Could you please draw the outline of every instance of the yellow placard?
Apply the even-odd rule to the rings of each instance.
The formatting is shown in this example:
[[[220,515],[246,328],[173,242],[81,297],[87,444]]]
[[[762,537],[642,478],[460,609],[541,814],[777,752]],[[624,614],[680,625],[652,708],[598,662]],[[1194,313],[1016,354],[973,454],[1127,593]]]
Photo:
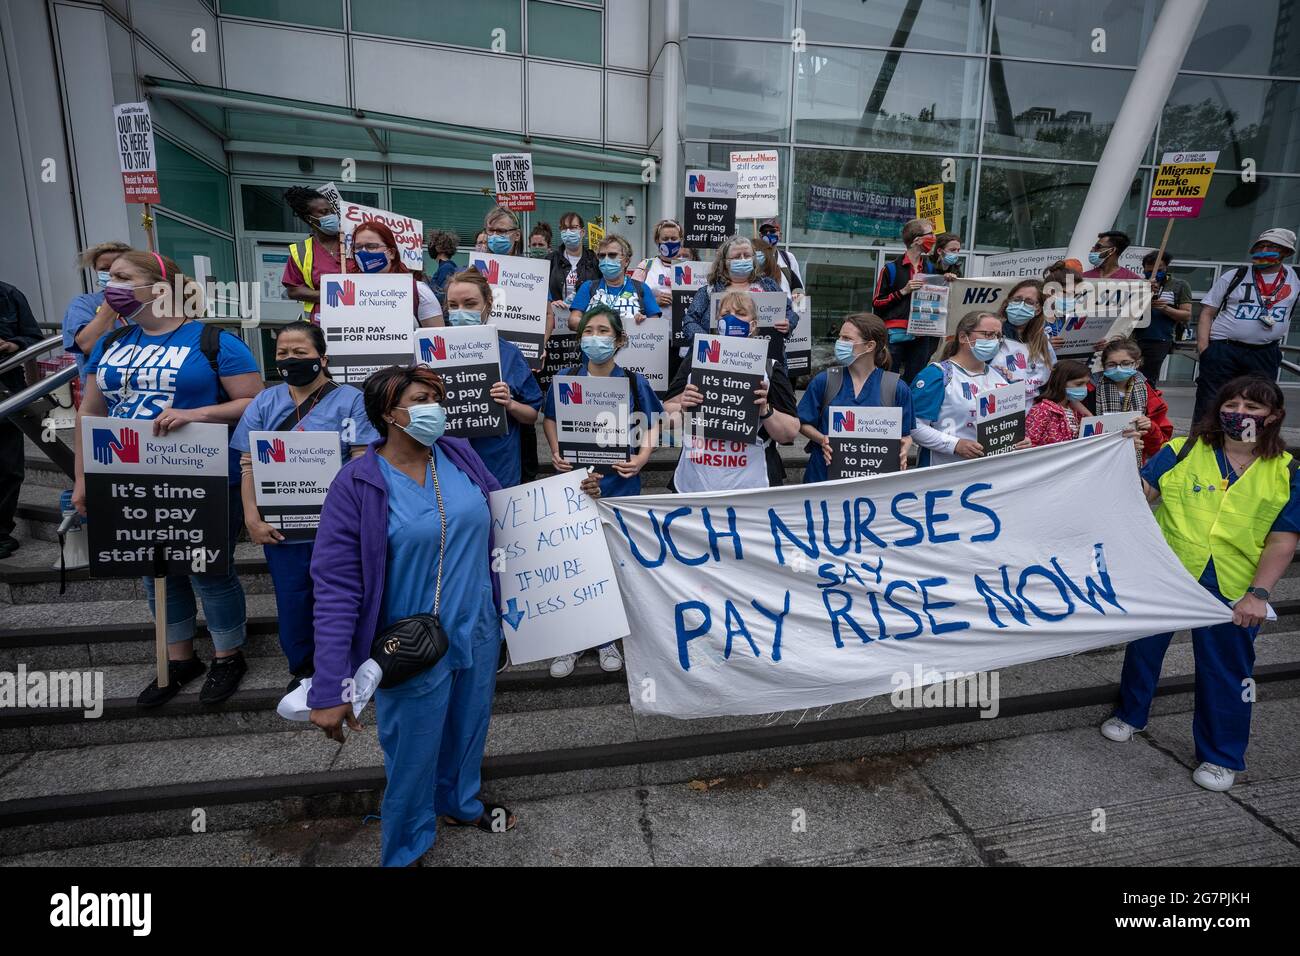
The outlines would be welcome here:
[[[916,218],[931,220],[936,233],[941,233],[946,231],[944,219],[944,185],[940,183],[915,189]]]
[[[1151,195],[1146,214],[1148,218],[1193,218],[1199,215],[1209,191],[1213,171],[1217,162],[1218,151],[1165,153],[1154,177]]]
[[[599,244],[604,238],[606,233],[602,227],[590,222],[587,225],[587,244],[589,249],[594,250],[598,248]]]

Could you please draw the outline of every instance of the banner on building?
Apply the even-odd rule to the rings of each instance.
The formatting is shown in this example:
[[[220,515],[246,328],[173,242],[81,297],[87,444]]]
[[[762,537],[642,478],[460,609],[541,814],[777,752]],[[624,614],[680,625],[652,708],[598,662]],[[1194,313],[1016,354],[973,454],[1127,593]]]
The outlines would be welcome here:
[[[536,209],[536,196],[534,184],[533,164],[531,153],[492,154],[492,162],[497,205],[514,212],[532,211]]]
[[[730,151],[729,169],[737,174],[737,200],[736,217],[743,220],[776,217],[778,212],[779,172],[779,153],[775,150]]]
[[[498,330],[491,326],[477,325],[417,329],[414,339],[414,361],[428,366],[442,376],[447,393],[442,403],[446,412],[446,435],[463,438],[505,435],[508,430],[507,411],[490,394],[492,387],[503,380],[499,353]]]
[[[931,220],[935,234],[946,232],[944,216],[944,185],[940,183],[917,188],[914,192],[915,200],[916,218]]]
[[[897,407],[832,406],[829,410],[829,433],[832,449],[832,458],[828,468],[829,479],[857,478],[898,471],[901,466],[902,426],[902,409]],[[824,454],[818,447],[811,454]]]
[[[126,203],[153,204],[161,203],[157,173],[157,158],[150,114],[146,102],[116,104],[113,109],[118,153],[125,199]]]
[[[630,379],[625,377],[583,375],[579,376],[555,375],[554,380],[557,442],[564,460],[577,466],[596,466],[603,475],[612,473],[611,464],[628,461],[630,410]]]
[[[736,231],[737,205],[737,173],[733,171],[707,170],[687,170],[685,177],[686,187],[685,192],[683,226],[683,245],[697,249],[716,249],[721,242]]]
[[[249,437],[256,505],[263,519],[290,541],[313,540],[319,525],[321,508],[330,485],[343,463],[342,450],[339,434],[333,431],[250,431]]]
[[[336,382],[361,386],[373,372],[395,365],[409,365],[412,361],[414,326],[414,287],[408,274],[348,274],[325,274],[321,278],[320,324],[326,339],[331,371]]]
[[[744,492],[603,499],[598,502],[632,632],[625,644],[632,707],[639,712],[685,717],[773,713],[866,698],[906,687],[1117,644],[1144,636],[1227,622],[1233,612],[1192,579],[1169,549],[1132,474],[1133,443],[1118,435],[1024,450],[984,461],[960,462],[846,482],[778,487]]]
[[[1213,172],[1217,163],[1218,151],[1199,152],[1168,152],[1163,155],[1161,163],[1154,177],[1151,195],[1146,213],[1146,218],[1194,218],[1199,216],[1209,191]]]
[[[914,217],[914,201],[912,197],[895,195],[885,184],[868,184],[864,187],[849,188],[808,182],[804,198],[807,214],[807,230],[855,235],[896,237],[905,223]]]
[[[477,269],[487,280],[492,290],[492,312],[490,323],[500,331],[500,336],[517,346],[531,369],[536,370],[541,367],[544,355],[549,303],[550,260],[519,256],[501,255],[478,251],[469,253],[469,264]]]

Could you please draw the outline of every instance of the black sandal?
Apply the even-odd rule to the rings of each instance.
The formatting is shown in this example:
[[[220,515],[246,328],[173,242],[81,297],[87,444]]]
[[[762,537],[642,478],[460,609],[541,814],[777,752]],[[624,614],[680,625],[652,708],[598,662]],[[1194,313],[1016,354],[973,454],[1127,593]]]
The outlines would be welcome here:
[[[518,822],[511,811],[505,806],[484,802],[484,812],[476,821],[462,821],[450,816],[444,816],[440,819],[446,826],[461,827],[474,827],[486,833],[502,832],[494,829],[493,822],[496,817],[496,812],[501,811],[506,821],[505,831],[513,829]]]

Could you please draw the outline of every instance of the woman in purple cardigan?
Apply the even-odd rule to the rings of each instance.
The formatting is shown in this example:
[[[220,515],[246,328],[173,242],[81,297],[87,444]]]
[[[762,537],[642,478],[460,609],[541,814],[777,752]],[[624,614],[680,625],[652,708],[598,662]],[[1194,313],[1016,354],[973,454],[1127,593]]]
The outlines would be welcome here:
[[[311,567],[315,590],[315,675],[309,694],[312,722],[341,742],[344,720],[354,730],[360,726],[351,714],[351,677],[369,655],[374,636],[400,618],[433,612],[439,565],[444,565],[439,613],[450,647],[435,666],[398,686],[375,693],[376,718],[388,781],[383,800],[381,862],[387,866],[416,866],[435,841],[437,820],[497,832],[513,827],[516,820],[507,808],[484,803],[478,795],[501,639],[497,582],[491,571],[492,528],[487,496],[498,484],[466,441],[443,436],[445,387],[440,377],[424,366],[386,368],[368,379],[363,393],[367,417],[383,438],[342,468],[332,484],[324,504]],[[442,517],[445,513],[447,562],[441,562]]]

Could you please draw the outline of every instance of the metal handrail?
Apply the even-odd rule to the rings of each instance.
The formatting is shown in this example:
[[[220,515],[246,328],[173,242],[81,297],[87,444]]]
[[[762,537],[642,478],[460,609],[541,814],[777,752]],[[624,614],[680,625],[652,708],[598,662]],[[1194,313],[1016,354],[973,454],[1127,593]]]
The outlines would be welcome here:
[[[0,399],[0,419],[16,414],[33,402],[77,378],[79,371],[75,365],[69,365],[23,389]]]
[[[62,345],[62,335],[53,335],[41,341],[7,357],[0,361],[0,375],[52,349]]]

